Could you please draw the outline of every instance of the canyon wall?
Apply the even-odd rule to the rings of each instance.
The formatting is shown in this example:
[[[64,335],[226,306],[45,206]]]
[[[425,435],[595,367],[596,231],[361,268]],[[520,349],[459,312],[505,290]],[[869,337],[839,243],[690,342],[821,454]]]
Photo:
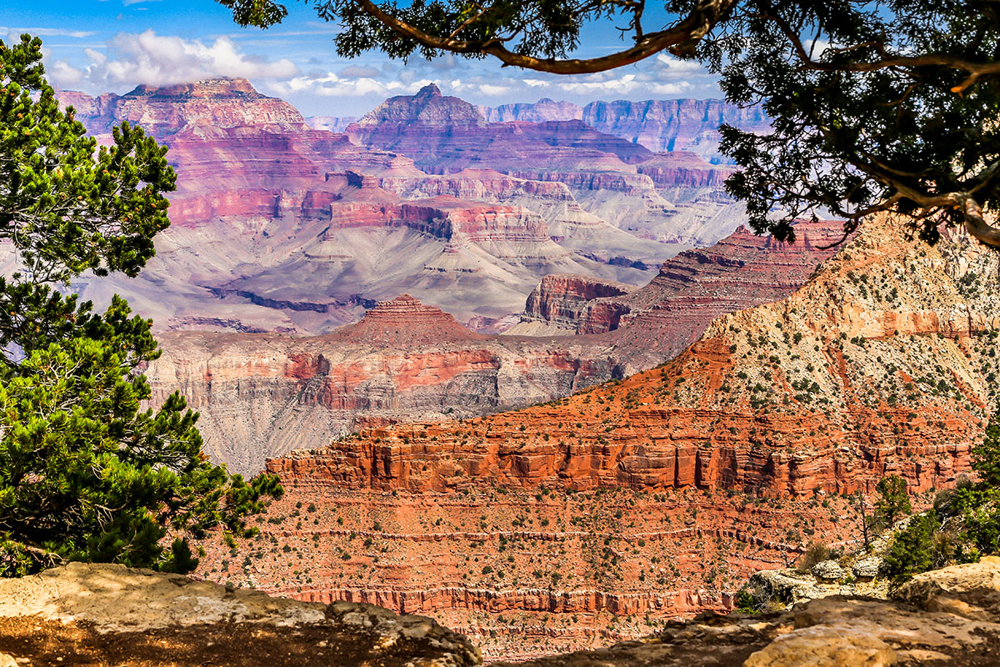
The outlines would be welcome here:
[[[636,101],[594,101],[582,107],[571,103],[544,99],[534,103],[508,104],[494,108],[480,107],[484,117],[490,122],[530,121],[534,122],[579,120],[599,131],[639,144],[655,152],[686,151],[692,152],[713,163],[725,163],[728,159],[719,152],[720,136],[717,129],[723,124],[733,125],[747,131],[768,132],[769,123],[761,107],[742,108],[717,99],[698,100],[688,99]]]
[[[213,336],[205,332],[172,332],[160,336],[166,353],[147,370],[157,401],[179,389],[203,415],[200,424],[210,455],[237,470],[250,473],[260,470],[266,457],[280,455],[295,447],[318,446],[370,423],[473,416],[560,398],[575,390],[650,368],[672,357],[698,338],[714,316],[780,299],[802,284],[823,258],[834,252],[814,247],[839,238],[840,223],[799,224],[799,241],[791,246],[740,231],[714,247],[684,253],[664,264],[658,276],[643,288],[571,274],[547,276],[529,297],[524,317],[500,337],[475,335],[440,310],[404,296],[378,305],[359,322],[324,336],[306,338],[252,331]],[[461,208],[415,217],[408,224],[460,228],[469,221]],[[376,201],[358,204],[341,224],[378,224],[387,208]],[[341,252],[335,243],[310,248],[315,257]],[[485,234],[476,224],[467,233]]]
[[[798,239],[792,244],[777,242],[773,238],[758,236],[742,227],[725,239],[708,248],[685,251],[663,264],[658,274],[649,284],[637,289],[623,285],[613,287],[618,293],[611,293],[605,283],[578,276],[552,275],[542,280],[529,296],[520,323],[508,330],[509,334],[547,335],[596,334],[616,347],[616,357],[628,375],[649,368],[675,356],[698,339],[712,320],[721,315],[780,300],[801,286],[821,263],[836,252],[837,247],[828,247],[842,239],[843,227],[840,221],[797,222]]]
[[[792,562],[812,539],[853,544],[859,528],[847,495],[872,491],[879,478],[892,472],[905,478],[919,505],[969,471],[969,454],[997,397],[995,358],[1000,348],[999,297],[981,281],[996,271],[996,258],[965,238],[953,236],[933,249],[909,239],[896,222],[875,220],[786,300],[717,317],[697,343],[663,366],[542,405],[475,419],[371,427],[319,449],[295,452],[267,463],[289,492],[262,517],[261,557],[242,569],[210,551],[211,575],[306,599],[365,599],[433,615],[475,636],[490,659],[522,657],[639,637],[666,619],[706,609],[730,609],[733,595],[748,571]]]
[[[530,339],[479,335],[458,324],[451,316],[405,295],[376,305],[358,322],[324,336],[302,338],[268,333],[169,332],[159,336],[165,353],[146,370],[156,404],[178,390],[201,415],[199,425],[208,455],[235,471],[252,475],[264,468],[264,460],[306,445],[316,446],[366,426],[404,421],[469,417],[558,398],[618,374],[608,344],[599,341]]]
[[[417,166],[427,173],[446,174],[474,168],[487,168],[532,181],[560,182],[567,185],[583,211],[636,239],[649,239],[670,244],[710,245],[734,231],[743,217],[742,209],[726,196],[722,183],[732,169],[711,164],[698,155],[690,152],[654,153],[633,140],[598,130],[578,119],[490,122],[499,116],[456,98],[442,95],[437,87],[430,84],[415,95],[391,98],[345,130],[354,142],[374,149],[390,151],[412,158]],[[710,126],[714,121],[706,117],[697,126]],[[539,119],[538,115],[526,114],[526,118]]]
[[[82,278],[76,286],[84,296],[102,304],[114,291],[125,296],[160,329],[219,329],[320,334],[360,318],[366,305],[406,292],[468,320],[474,318],[501,319],[519,311],[532,287],[547,273],[567,272],[640,285],[649,280],[651,269],[685,247],[682,243],[666,244],[622,230],[583,208],[569,187],[547,171],[573,174],[580,164],[626,169],[655,195],[655,182],[626,163],[653,155],[644,148],[587,127],[522,123],[497,129],[483,121],[475,107],[427,88],[416,96],[392,99],[357,124],[390,145],[437,150],[444,156],[476,153],[485,159],[465,160],[472,168],[435,166],[431,171],[452,173],[439,177],[417,169],[412,158],[368,145],[358,147],[345,135],[312,128],[290,104],[258,93],[246,80],[216,79],[162,88],[141,86],[125,95],[88,96],[70,92],[59,93],[99,141],[108,142],[110,127],[122,121],[138,123],[169,148],[168,158],[178,173],[178,191],[171,196],[171,227],[157,239],[158,253],[138,280]],[[546,177],[537,182],[491,169],[490,161],[505,151]],[[481,126],[496,134],[488,142],[478,133]]]

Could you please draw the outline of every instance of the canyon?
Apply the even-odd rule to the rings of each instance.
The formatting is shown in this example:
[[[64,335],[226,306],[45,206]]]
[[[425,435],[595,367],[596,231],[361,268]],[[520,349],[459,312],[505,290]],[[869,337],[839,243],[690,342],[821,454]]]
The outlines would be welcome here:
[[[662,366],[541,405],[479,418],[365,427],[322,448],[297,451],[267,462],[267,469],[281,477],[287,493],[258,520],[263,533],[241,565],[210,543],[206,557],[207,577],[305,600],[374,602],[401,613],[423,612],[474,638],[488,659],[520,659],[602,645],[650,634],[670,619],[707,610],[731,610],[734,593],[752,571],[788,565],[819,536],[830,545],[857,543],[859,527],[849,494],[872,491],[879,478],[892,472],[905,478],[919,505],[970,470],[969,453],[996,398],[996,359],[1000,342],[999,297],[982,282],[996,270],[996,257],[965,237],[952,235],[933,248],[911,239],[895,220],[874,220],[787,298],[715,318],[697,342]]]
[[[167,157],[178,173],[178,191],[171,196],[172,227],[157,240],[158,255],[138,279],[78,280],[73,287],[85,297],[104,304],[113,292],[122,294],[160,330],[187,329],[323,334],[357,319],[374,304],[406,292],[463,320],[492,322],[516,316],[533,287],[548,273],[570,273],[636,285],[646,284],[663,261],[694,245],[710,245],[736,228],[742,215],[722,190],[728,168],[712,165],[691,153],[654,153],[638,144],[592,129],[579,121],[488,123],[476,107],[428,86],[415,95],[393,98],[340,133],[312,127],[292,105],[257,92],[245,79],[214,79],[159,88],[141,86],[124,95],[60,92],[59,97],[100,142],[109,143],[111,129],[120,122],[138,124],[171,149]]]
[[[777,300],[798,288],[833,249],[816,248],[843,235],[840,222],[799,223],[799,241],[788,245],[741,230],[708,249],[687,251],[664,263],[657,277],[642,288],[570,274],[547,275],[530,295],[522,319],[499,336],[478,334],[460,325],[452,316],[407,295],[377,304],[359,322],[320,336],[298,337],[273,333],[168,331],[159,337],[165,353],[146,370],[157,403],[179,390],[199,413],[207,453],[239,472],[254,473],[263,468],[264,460],[297,448],[315,446],[373,424],[476,416],[553,400],[584,388],[645,370],[675,356],[699,337],[715,316]]]
[[[621,374],[612,358],[612,345],[599,341],[543,339],[484,335],[473,332],[442,311],[406,295],[376,304],[360,321],[323,336],[295,337],[266,333],[166,332],[159,337],[165,353],[146,370],[156,404],[178,390],[200,414],[199,426],[208,455],[239,473],[254,474],[262,470],[266,459],[312,443],[314,447],[367,426],[414,420],[463,418],[554,399]]]
[[[373,423],[474,416],[556,399],[588,386],[643,370],[675,355],[698,336],[714,314],[783,297],[824,257],[810,247],[788,267],[764,243],[761,254],[743,258],[737,244],[718,249],[719,258],[677,257],[702,269],[674,280],[669,258],[733,228],[740,218],[722,193],[729,168],[712,165],[690,152],[654,153],[640,144],[598,131],[578,121],[489,122],[478,108],[429,86],[415,95],[392,98],[338,135],[305,118],[284,101],[263,95],[244,80],[217,79],[160,88],[141,86],[124,95],[59,94],[101,143],[120,122],[138,123],[170,148],[168,156],[178,173],[178,191],[171,196],[171,227],[157,239],[157,255],[139,278],[79,279],[72,287],[100,305],[118,292],[155,325],[165,354],[148,368],[156,403],[179,389],[199,412],[208,454],[239,472],[258,472],[266,459],[302,446],[315,446]],[[542,322],[524,300],[538,290],[545,301],[573,300],[552,290],[565,275],[585,285],[616,284],[620,300],[588,300],[586,323]],[[420,335],[407,339],[399,327],[379,338],[358,337],[339,328],[363,318],[366,327],[399,304],[399,294],[414,295],[409,312],[395,311],[399,322],[434,311]],[[728,261],[738,277],[712,294],[694,289]],[[786,274],[786,284],[767,284],[740,268],[759,260]],[[701,132],[691,113],[670,116],[683,133]],[[485,334],[473,337],[459,322]],[[689,202],[679,208],[665,197]]]
[[[427,173],[446,174],[473,167],[484,167],[529,180],[562,182],[586,212],[635,237],[671,244],[709,245],[732,233],[742,217],[742,209],[725,194],[722,184],[732,168],[707,162],[694,153],[678,149],[658,154],[631,140],[598,131],[581,120],[562,120],[489,122],[480,109],[456,97],[443,96],[433,83],[412,96],[392,97],[344,130],[354,143],[377,150],[391,151],[412,158],[417,166]],[[715,121],[676,113],[663,121],[684,133],[695,133]],[[752,113],[743,118],[751,129],[757,127]]]
[[[823,261],[835,253],[844,231],[841,221],[801,222],[796,225],[798,240],[791,245],[755,235],[743,227],[711,247],[686,251],[665,262],[652,282],[638,289],[624,284],[594,281],[581,276],[553,275],[545,277],[528,297],[520,323],[508,330],[508,334],[544,335],[595,334],[612,344],[627,376],[672,358],[696,341],[715,317],[782,299],[802,285]]]
[[[733,610],[738,589],[754,571],[791,565],[815,540],[850,548],[860,540],[856,495],[872,494],[883,475],[900,475],[920,508],[970,473],[970,454],[997,399],[1000,297],[987,281],[998,269],[996,256],[955,231],[930,248],[892,217],[874,218],[846,240],[841,221],[799,221],[794,245],[752,235],[723,187],[732,170],[718,154],[718,122],[767,131],[763,113],[707,101],[519,105],[484,110],[429,85],[415,94],[391,98],[359,120],[307,119],[283,101],[264,96],[243,80],[221,79],[96,97],[62,93],[100,143],[119,122],[139,123],[168,147],[181,184],[171,198],[173,227],[158,240],[158,256],[139,280],[81,278],[73,288],[101,304],[118,291],[154,321],[164,354],[145,368],[156,405],[178,390],[199,413],[207,455],[248,476],[263,469],[280,477],[286,493],[250,521],[261,531],[238,550],[213,533],[201,541],[202,575],[224,587],[165,578],[155,585],[201,591],[228,605],[235,597],[271,605],[238,585],[287,599],[271,606],[343,629],[347,614],[393,635],[364,648],[366,656],[430,633],[468,664],[479,663],[479,651],[444,625],[472,638],[488,661],[544,661],[554,652],[603,649],[614,642],[686,636],[676,620]],[[738,629],[745,641],[732,651],[750,664],[783,664],[771,640],[815,619],[784,619]],[[895,610],[861,606],[869,619]],[[889,656],[888,630],[874,650]],[[430,615],[435,622],[394,615]]]

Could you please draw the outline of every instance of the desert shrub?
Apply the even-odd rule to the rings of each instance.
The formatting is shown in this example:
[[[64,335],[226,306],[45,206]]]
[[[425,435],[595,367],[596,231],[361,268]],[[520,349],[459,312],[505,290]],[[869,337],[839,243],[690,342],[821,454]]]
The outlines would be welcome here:
[[[800,558],[797,565],[797,570],[802,573],[808,573],[817,564],[832,557],[830,550],[824,542],[813,541]]]
[[[894,537],[884,559],[884,572],[896,586],[907,580],[913,575],[933,568],[941,562],[941,555],[937,552],[935,536],[941,527],[936,512],[931,512],[913,517],[906,528],[898,532]]]
[[[788,601],[783,599],[767,582],[757,579],[753,579],[742,587],[737,593],[735,599],[735,607],[736,611],[747,614],[758,614],[770,611],[780,610]]]

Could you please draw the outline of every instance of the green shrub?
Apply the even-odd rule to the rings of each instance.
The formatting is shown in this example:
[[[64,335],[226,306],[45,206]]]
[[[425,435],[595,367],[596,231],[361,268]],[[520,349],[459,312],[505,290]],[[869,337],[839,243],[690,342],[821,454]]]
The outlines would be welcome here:
[[[808,573],[817,563],[827,560],[831,557],[830,551],[826,544],[821,542],[812,542],[800,559],[797,565],[797,570],[802,573]]]

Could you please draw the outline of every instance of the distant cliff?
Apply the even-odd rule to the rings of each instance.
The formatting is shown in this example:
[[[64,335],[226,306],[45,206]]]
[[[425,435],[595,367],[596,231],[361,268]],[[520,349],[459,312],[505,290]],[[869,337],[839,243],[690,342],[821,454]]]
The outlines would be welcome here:
[[[485,119],[490,122],[529,121],[535,122],[579,120],[599,131],[642,145],[654,152],[675,151],[687,151],[695,153],[712,163],[723,163],[729,160],[719,152],[719,126],[724,123],[750,132],[766,132],[769,128],[769,122],[760,107],[741,108],[717,99],[698,100],[688,99],[634,101],[592,102],[582,107],[568,102],[555,102],[549,98],[535,103],[509,104],[495,108],[481,107]]]

